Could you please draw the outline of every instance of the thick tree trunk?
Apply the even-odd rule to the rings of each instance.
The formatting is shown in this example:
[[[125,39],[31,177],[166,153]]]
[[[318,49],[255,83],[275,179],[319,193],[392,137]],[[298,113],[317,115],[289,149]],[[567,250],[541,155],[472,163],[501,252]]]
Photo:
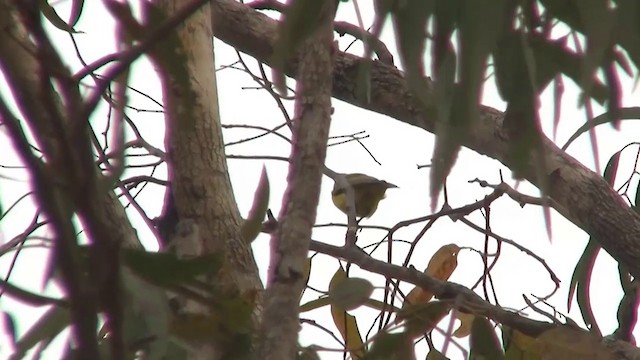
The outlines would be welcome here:
[[[259,294],[262,286],[250,246],[241,238],[240,227],[242,222],[232,189],[227,167],[218,104],[210,10],[207,4],[176,29],[175,36],[178,42],[168,41],[161,46],[178,43],[179,47],[168,52],[169,60],[175,55],[180,61],[168,61],[157,57],[157,69],[163,84],[163,101],[165,108],[167,161],[169,176],[178,217],[182,221],[194,221],[204,252],[221,254],[225,260],[221,273],[213,281],[215,286],[222,287],[224,292],[249,296]],[[191,344],[201,349],[199,357],[218,358],[226,349],[216,349],[214,338],[210,341]],[[161,0],[156,2],[169,16],[190,2],[180,0]],[[261,305],[257,304],[254,319],[257,325]]]

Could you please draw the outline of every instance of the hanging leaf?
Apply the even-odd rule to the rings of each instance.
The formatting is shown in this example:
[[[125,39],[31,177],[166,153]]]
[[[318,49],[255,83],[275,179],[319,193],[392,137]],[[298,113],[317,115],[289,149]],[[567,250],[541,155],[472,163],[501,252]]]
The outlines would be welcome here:
[[[258,186],[255,193],[252,207],[247,218],[243,223],[241,229],[241,235],[246,243],[250,243],[257,238],[261,232],[264,219],[268,209],[270,192],[269,182],[265,167],[263,167]]]
[[[640,4],[634,0],[619,0],[615,2],[617,6],[616,13],[616,32],[615,30],[616,41],[625,49],[627,54],[637,68],[640,67],[640,46],[637,41],[638,37],[640,34],[640,26],[637,20],[640,16]]]
[[[579,12],[581,22],[584,26],[587,45],[586,52],[583,58],[582,74],[580,83],[585,96],[589,96],[596,70],[602,63],[605,56],[612,46],[612,32],[615,22],[615,18],[612,11],[609,8],[609,0],[582,0],[576,2]]]
[[[594,128],[599,125],[611,122],[613,122],[615,119],[609,111],[595,117],[584,124],[574,133],[562,147],[562,150],[566,150],[570,144],[582,134]],[[629,107],[627,108],[620,108],[617,114],[617,118],[621,120],[640,120],[640,107]]]
[[[438,301],[437,300],[425,303],[413,304],[403,307],[398,314],[398,318],[405,320],[404,324],[406,328],[406,333],[411,337],[415,338],[429,332],[450,312],[451,306],[448,302]]]
[[[449,244],[443,246],[432,256],[424,273],[440,280],[445,281],[449,278],[457,266],[457,256],[461,248],[454,244]],[[427,291],[416,285],[406,297],[403,303],[403,308],[410,304],[420,304],[428,301],[433,297],[433,293]]]
[[[439,116],[436,128],[436,143],[433,154],[433,164],[430,178],[432,206],[433,210],[436,204],[439,192],[456,160],[458,152],[470,129],[478,120],[480,93],[483,86],[487,59],[490,52],[496,45],[497,38],[506,14],[506,0],[477,0],[462,3],[459,20],[460,42],[460,72],[459,77],[460,81],[453,93],[453,103],[457,105],[450,108],[450,115],[447,119]],[[444,81],[439,75],[437,82]],[[445,54],[444,60],[450,57]]]
[[[69,310],[65,308],[57,307],[52,307],[41,316],[35,324],[22,336],[18,339],[15,345],[15,351],[10,358],[11,360],[20,359],[31,349],[40,343],[47,345],[69,325],[71,321]]]
[[[574,81],[577,85],[581,84],[581,80],[583,64],[582,58],[570,50],[566,45],[566,38],[550,41],[546,38],[540,35],[532,34],[527,34],[527,42],[529,47],[533,53],[536,66],[536,83],[538,91],[541,91],[559,72],[567,76]],[[590,96],[600,104],[604,104],[608,99],[609,89],[600,81],[595,78],[590,91]]]
[[[352,310],[364,304],[368,300],[372,293],[374,288],[372,284],[368,280],[360,278],[346,278],[330,290],[328,294],[332,302],[332,304],[345,310]]]
[[[450,360],[439,351],[435,349],[431,349],[427,355],[426,360]]]
[[[73,0],[72,3],[72,8],[71,6],[69,25],[73,27],[74,26],[76,25],[80,18],[83,10],[84,8],[84,0]]]
[[[640,214],[640,180],[637,187],[635,197],[634,204],[632,207],[635,212],[636,210],[636,213]]]
[[[282,71],[286,63],[295,53],[303,42],[313,34],[320,24],[323,14],[323,1],[309,0],[295,0],[289,2],[283,14],[284,20],[279,22],[278,32],[278,36],[273,48],[272,62],[274,70],[274,83],[277,89],[282,95],[286,95],[287,91],[284,74]]]
[[[387,332],[383,332],[375,335],[370,351],[365,354],[364,360],[408,360],[415,359],[415,353],[413,339],[403,332],[391,334]]]
[[[428,99],[428,84],[425,79],[424,56],[426,37],[427,22],[434,9],[434,0],[422,0],[420,1],[412,1],[396,2],[395,6],[391,7],[388,5],[378,5],[379,8],[391,8],[392,19],[397,39],[402,64],[406,74],[405,78],[412,92],[416,97],[424,108],[429,108],[431,104]]]
[[[365,347],[358,328],[357,322],[355,317],[347,313],[341,308],[332,304],[331,307],[331,312],[334,323],[345,342],[345,347],[353,359],[362,359],[364,355]],[[346,272],[340,267],[336,272],[332,278],[329,285],[329,290],[330,292],[340,285],[347,277]]]
[[[312,258],[310,256],[308,259],[307,257],[307,261],[305,264],[304,270],[304,274],[303,281],[305,285],[305,289],[308,282],[310,275],[312,262]],[[300,294],[298,302],[300,302],[304,293],[304,291],[303,290]]]
[[[39,0],[38,5],[39,3],[40,10],[45,17],[52,25],[61,30],[71,33],[78,33],[75,29],[64,21],[57,13],[55,9],[49,4],[47,0]]]
[[[324,306],[329,305],[332,303],[331,299],[328,297],[323,297],[318,299],[312,300],[300,306],[300,312],[306,312],[317,309]],[[398,307],[392,306],[381,301],[373,299],[367,299],[363,305],[372,309],[380,311],[384,311],[397,312],[401,310]]]
[[[574,292],[577,292],[577,301],[583,319],[588,328],[597,335],[601,336],[600,330],[597,324],[591,307],[589,291],[592,271],[598,254],[601,248],[598,242],[592,237],[590,237],[587,245],[574,270],[571,280],[569,289],[567,309],[570,310]],[[612,187],[615,182],[619,161],[620,151],[617,151],[609,160],[605,168],[603,177]]]
[[[391,312],[397,312],[401,310],[397,307],[378,300],[372,299],[368,299],[364,304],[364,306],[368,307],[375,310]]]
[[[215,274],[222,266],[222,257],[217,254],[210,254],[191,258],[179,259],[175,254],[169,253],[158,253],[135,249],[123,249],[123,254],[122,258],[123,262],[139,276],[156,285],[163,287],[170,287],[194,280],[197,276],[207,274]]]
[[[577,264],[571,279],[568,297],[568,311],[570,310],[574,292],[577,291],[577,299],[579,308],[586,325],[595,332],[599,334],[599,329],[596,322],[591,308],[589,296],[590,283],[591,275],[597,254],[600,250],[600,246],[594,239],[590,237],[588,244]]]
[[[489,320],[483,317],[477,316],[473,322],[470,337],[470,359],[490,359],[494,360],[504,359],[504,354],[494,328],[489,321]]]

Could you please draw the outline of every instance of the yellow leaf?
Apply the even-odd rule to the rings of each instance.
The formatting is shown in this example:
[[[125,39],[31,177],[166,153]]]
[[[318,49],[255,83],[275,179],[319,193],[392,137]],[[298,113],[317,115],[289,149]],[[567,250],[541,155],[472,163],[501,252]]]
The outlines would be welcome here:
[[[331,306],[331,312],[334,323],[346,344],[346,348],[349,352],[352,358],[357,360],[363,358],[365,353],[364,346],[357,324],[355,317],[347,313],[341,308],[333,304]],[[336,272],[332,278],[329,285],[329,292],[334,291],[338,286],[342,282],[347,278],[346,272],[340,267]]]
[[[424,273],[440,280],[447,281],[457,266],[457,256],[460,249],[456,244],[449,244],[441,247],[432,257]],[[409,304],[417,304],[427,302],[433,297],[433,293],[426,291],[419,287],[414,287],[406,297],[403,304],[403,308]]]
[[[537,352],[536,339],[527,335],[526,335],[519,331],[514,329],[511,334],[511,339],[512,343],[522,350],[526,352]]]
[[[304,279],[305,287],[308,283],[308,282],[310,275],[312,263],[312,258],[307,258],[307,262],[305,263],[304,274]],[[304,292],[301,292],[299,299],[299,303],[302,299],[302,295],[303,297]]]
[[[331,312],[334,322],[346,344],[345,347],[353,359],[362,359],[364,356],[364,344],[361,338],[355,317],[347,313],[343,310],[335,306],[331,306]]]
[[[467,313],[463,313],[459,311],[455,311],[456,317],[460,322],[459,327],[454,331],[452,335],[458,338],[462,338],[468,336],[471,332],[472,325],[475,317],[473,314]]]

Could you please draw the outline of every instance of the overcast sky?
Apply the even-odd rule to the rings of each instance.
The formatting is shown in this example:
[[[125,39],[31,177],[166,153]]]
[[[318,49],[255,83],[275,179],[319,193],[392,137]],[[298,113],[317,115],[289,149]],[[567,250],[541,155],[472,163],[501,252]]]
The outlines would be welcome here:
[[[350,135],[364,130],[367,137],[362,142],[380,164],[358,143],[352,142],[328,148],[326,165],[337,172],[363,172],[398,185],[399,189],[390,190],[375,215],[363,223],[390,227],[400,221],[429,214],[429,169],[417,169],[417,165],[429,164],[433,149],[434,135],[393,119],[334,100],[335,109],[331,130],[331,136]],[[552,218],[552,241],[547,237],[541,208],[529,206],[522,208],[504,196],[491,206],[491,227],[494,232],[525,246],[544,258],[562,281],[562,287],[549,302],[560,312],[567,313],[567,290],[573,269],[587,242],[588,235],[554,212]],[[264,91],[253,89],[256,85],[247,74],[231,69],[218,71],[218,84],[223,124],[257,125],[271,128],[283,122],[283,118],[272,98]],[[517,309],[524,307],[523,295],[546,296],[554,287],[541,265],[509,245],[503,245],[501,257],[492,273],[501,306]],[[509,183],[514,184],[507,168],[487,157],[463,148],[448,181],[450,206],[461,206],[481,199],[489,191],[467,181],[477,178],[498,184],[500,169]],[[262,166],[266,165],[271,183],[271,208],[275,214],[279,213],[286,182],[287,163],[275,161],[232,159],[228,161],[235,194],[243,216],[247,214]],[[606,253],[600,253],[591,285],[595,316],[604,334],[611,333],[617,326],[616,313],[621,294],[616,265]],[[86,2],[83,16],[76,29],[84,32],[75,36],[83,56],[88,63],[113,51],[113,22],[100,2]],[[443,245],[450,243],[482,249],[485,235],[443,217],[428,231],[416,249],[410,264],[424,270],[431,255]],[[26,249],[16,262],[11,281],[37,293],[42,287],[41,275],[47,260],[46,252],[40,249]],[[634,121],[626,121],[619,132],[606,125],[597,128],[600,169],[604,167],[610,156],[629,142],[639,140],[640,128]],[[578,88],[566,79],[561,121],[556,142],[561,146],[585,120],[584,110],[577,106]],[[289,144],[275,136],[267,136],[255,141],[227,147],[227,155],[289,155]],[[158,147],[163,147],[163,114],[155,112],[129,110],[128,114],[136,121],[147,141]],[[130,85],[161,102],[160,86],[151,64],[144,58],[134,64]],[[4,210],[29,189],[24,171],[1,169],[1,174],[12,178],[0,178],[0,195]],[[450,280],[470,287],[482,273],[482,260],[476,253],[464,249],[459,256],[459,265]],[[4,242],[17,234],[33,219],[33,204],[27,201],[15,209],[0,225]],[[0,307],[18,319],[18,333],[23,334],[46,309],[26,307],[5,296],[0,301]],[[337,260],[318,255],[314,259],[309,286],[326,291],[329,280],[338,267]],[[333,207],[330,198],[331,180],[325,177],[316,224],[346,223],[344,215]],[[164,189],[150,185],[137,198],[152,219],[161,211]],[[596,169],[589,137],[586,133],[571,145],[569,153],[591,169]],[[67,34],[49,26],[51,37],[74,71],[80,67]],[[337,348],[339,344],[323,331],[304,325],[301,343]],[[540,96],[542,127],[548,135],[552,134],[553,92],[549,89]],[[344,242],[344,227],[326,226],[314,230],[314,239],[338,245]],[[255,255],[263,278],[268,264],[268,237],[262,235],[254,244]],[[503,111],[506,107],[498,95],[492,78],[486,84],[481,103]],[[215,41],[217,67],[237,61],[236,51],[219,41]],[[135,211],[128,208],[143,243],[152,250],[157,248],[155,241]],[[332,323],[328,307],[301,315],[316,321],[339,335]],[[625,152],[620,164],[619,182],[626,180],[632,171],[636,147]],[[19,164],[4,134],[0,132],[1,165]],[[364,337],[376,312],[361,308],[351,312],[359,321],[360,330]],[[631,93],[633,81],[623,78],[624,106],[639,106],[640,92]],[[365,230],[360,234],[358,244],[362,246],[380,241],[385,235],[383,231]],[[259,134],[245,129],[226,129],[224,133],[226,143]],[[149,100],[130,92],[130,105],[139,109],[161,110]],[[356,23],[352,2],[341,3],[338,19]],[[395,239],[414,240],[424,223],[398,231]],[[391,28],[388,23],[382,37],[400,66]],[[65,339],[58,338],[45,354],[45,359],[56,359]],[[394,263],[400,263],[404,258],[409,245],[399,243],[394,245]],[[365,276],[382,288],[385,279],[352,268],[352,276]],[[371,24],[374,12],[368,2],[361,2],[364,24]],[[104,103],[94,116],[93,123],[97,128],[107,119]],[[0,359],[11,353],[11,345],[5,336],[0,341]],[[0,258],[0,274],[6,274],[12,257],[8,255]],[[528,183],[521,183],[518,190],[536,196],[540,193]],[[69,1],[55,4],[63,18],[67,17]],[[583,324],[575,302],[569,315],[579,324]],[[480,226],[484,226],[484,218],[477,211],[468,217]],[[318,293],[307,290],[303,302],[318,298]],[[386,260],[386,244],[373,255]],[[448,356],[453,359],[461,357],[457,349],[449,347]],[[347,36],[340,39],[340,49],[345,49],[352,39]],[[323,359],[342,358],[342,354],[322,353]],[[0,95],[9,96],[4,80],[0,84]],[[165,179],[165,167],[159,167],[155,176]],[[349,50],[357,55],[363,52],[357,44]],[[374,292],[374,297],[381,300],[383,292],[381,288]],[[417,349],[424,353],[427,345],[422,340]],[[244,59],[255,68],[255,61],[245,54]],[[596,115],[605,111],[594,103]],[[406,294],[412,286],[405,284],[401,287]],[[46,290],[52,294],[59,294],[51,286]],[[469,345],[467,338],[458,341],[465,346]],[[525,312],[540,320],[531,310]]]

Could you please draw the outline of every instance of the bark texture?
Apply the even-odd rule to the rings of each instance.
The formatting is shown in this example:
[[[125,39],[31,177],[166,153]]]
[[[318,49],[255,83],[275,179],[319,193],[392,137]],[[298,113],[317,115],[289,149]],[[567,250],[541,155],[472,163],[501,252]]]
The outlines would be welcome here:
[[[557,147],[551,140],[543,138],[543,148],[545,168],[540,171],[535,168],[537,163],[531,158],[529,167],[521,175],[534,184],[540,186],[539,173],[546,176],[549,194],[555,202],[554,207],[561,214],[598,240],[602,247],[617,260],[621,262],[635,277],[640,276],[640,216],[631,210],[601,176],[593,172]],[[334,69],[333,96],[348,103],[383,114],[433,133],[437,119],[435,108],[431,111],[420,111],[400,70],[377,61],[373,63],[370,74],[371,101],[367,103],[356,96],[358,69],[363,59],[351,54],[340,52],[336,55]],[[276,35],[276,21],[242,4],[229,0],[213,0],[215,24],[214,35],[235,48],[269,64]],[[510,138],[503,126],[504,112],[488,107],[482,107],[479,121],[475,123],[462,145],[499,161],[512,168],[515,162],[510,157]],[[299,59],[293,59],[286,67],[285,71],[289,76],[297,77],[299,72]]]
[[[221,291],[243,296],[256,296],[262,286],[250,246],[243,241],[240,235],[241,218],[233,193],[227,167],[219,111],[211,26],[210,8],[206,4],[175,31],[176,42],[169,40],[163,46],[178,46],[173,49],[162,49],[162,54],[157,67],[163,86],[163,102],[165,107],[167,160],[171,185],[178,217],[182,221],[193,221],[199,230],[204,252],[223,254],[225,261],[222,271],[216,279],[210,279],[216,287],[222,287]],[[208,344],[198,343],[200,357],[217,358],[222,355],[221,349],[216,349],[215,338]],[[181,0],[161,0],[156,3],[169,16],[190,2]],[[261,305],[257,305],[255,316],[256,322]]]
[[[209,6],[204,6],[176,30],[182,48],[175,49],[185,61],[186,72],[158,70],[163,81],[163,93],[166,117],[166,147],[168,151],[169,178],[173,191],[179,218],[196,220],[202,235],[206,253],[224,252],[233,270],[230,275],[242,290],[257,289],[261,287],[251,250],[240,238],[241,218],[235,200],[228,174],[217,99],[217,92],[210,23],[211,19]],[[157,2],[167,14],[172,14],[189,1],[163,0]]]
[[[332,60],[333,50],[333,20],[335,12],[335,1],[325,1],[317,15],[319,24],[316,30],[301,46],[300,53],[304,54],[300,59],[299,76],[296,84],[295,115],[293,120],[292,143],[287,189],[284,195],[279,228],[272,234],[268,285],[264,305],[264,314],[261,325],[261,344],[257,359],[296,359],[298,343],[300,295],[305,286],[305,269],[313,226],[315,223],[331,119]]]
[[[95,357],[98,353],[96,332],[98,306],[107,314],[107,322],[112,334],[112,352],[117,358],[123,350],[119,251],[121,246],[140,247],[139,240],[114,192],[105,190],[101,183],[104,179],[94,162],[90,137],[88,113],[84,113],[84,105],[77,83],[54,48],[41,24],[41,15],[36,8],[17,2],[0,1],[0,68],[14,94],[14,99],[23,116],[23,121],[12,119],[7,110],[3,116],[17,151],[28,166],[39,205],[54,235],[53,251],[56,268],[60,270],[71,305],[72,330],[77,341],[80,357]],[[76,212],[93,246],[89,250],[88,276],[81,270],[75,229],[71,221],[72,212]],[[46,161],[36,158],[26,139],[21,139],[23,123],[28,125]]]

